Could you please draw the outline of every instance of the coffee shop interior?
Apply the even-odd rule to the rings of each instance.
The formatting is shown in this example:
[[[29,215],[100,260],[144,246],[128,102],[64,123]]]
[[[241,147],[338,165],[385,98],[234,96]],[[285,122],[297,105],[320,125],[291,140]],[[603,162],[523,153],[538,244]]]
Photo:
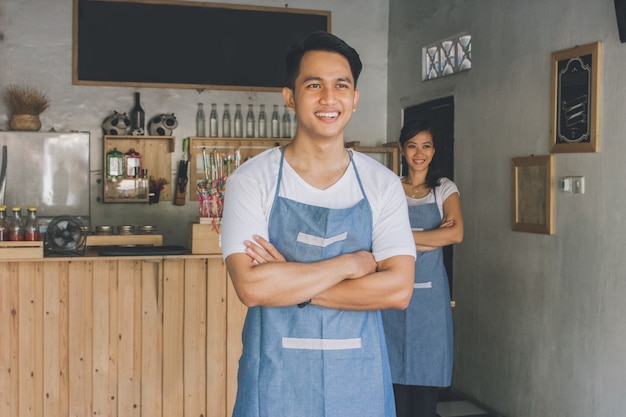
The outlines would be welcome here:
[[[88,48],[77,48],[80,3],[92,20],[79,35],[86,40],[90,32],[116,33],[130,20],[87,10],[109,2],[77,0],[0,0],[0,145],[8,144],[5,205],[38,206],[38,214],[48,227],[70,227],[77,218],[87,239],[100,235],[114,240],[121,234],[165,248],[154,263],[143,254],[102,261],[77,253],[46,257],[56,248],[43,248],[45,258],[33,263],[0,255],[0,415],[19,417],[109,415],[158,416],[230,415],[243,309],[236,305],[218,250],[204,250],[205,236],[218,236],[219,224],[204,192],[215,152],[229,153],[229,169],[265,148],[288,142],[296,129],[293,112],[286,110],[269,64],[280,60],[275,47],[234,50],[262,39],[275,46],[287,41],[295,26],[286,21],[261,27],[257,21],[227,27],[210,36],[187,39],[174,50],[131,34]],[[454,110],[444,121],[452,134],[450,175],[460,189],[466,236],[450,252],[455,351],[452,387],[442,397],[440,416],[487,415],[513,417],[604,417],[626,415],[624,388],[626,337],[626,257],[626,183],[621,179],[626,155],[624,104],[626,56],[626,1],[616,0],[474,0],[293,0],[287,4],[271,0],[224,0],[210,4],[241,11],[270,8],[289,19],[312,17],[306,24],[321,24],[357,49],[365,67],[357,85],[361,98],[346,131],[346,145],[367,152],[400,174],[394,143],[407,116],[434,115],[440,102]],[[122,81],[143,59],[148,50],[154,66],[173,74],[196,65],[194,56],[202,56],[219,78],[207,83],[162,79]],[[48,98],[36,128],[24,128],[13,118],[5,96],[10,86],[25,86]],[[225,107],[233,120],[241,112],[243,133],[222,130]],[[81,150],[23,144],[67,138]],[[159,20],[163,33],[174,37],[181,22]],[[139,104],[145,116],[141,131],[134,131],[133,110]],[[235,55],[242,70],[219,71],[220,65]],[[65,161],[63,172],[45,164],[54,157]],[[246,132],[247,111],[253,111],[255,133]],[[198,109],[204,109],[205,132],[197,130]],[[258,130],[262,109],[267,121],[265,137]],[[281,131],[271,132],[272,116],[276,110]],[[189,0],[175,3],[187,8],[208,3]],[[216,111],[216,131],[211,125],[212,111]]]

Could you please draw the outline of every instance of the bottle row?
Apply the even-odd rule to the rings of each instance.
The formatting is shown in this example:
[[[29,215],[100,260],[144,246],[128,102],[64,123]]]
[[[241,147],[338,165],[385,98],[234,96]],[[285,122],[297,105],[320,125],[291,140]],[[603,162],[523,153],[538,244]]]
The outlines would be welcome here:
[[[279,106],[274,104],[270,120],[268,120],[265,109],[265,105],[261,104],[257,115],[255,113],[253,104],[248,104],[248,109],[245,121],[244,120],[241,108],[241,104],[236,104],[234,117],[231,123],[230,104],[224,104],[223,111],[221,117],[221,127],[219,121],[219,117],[216,103],[212,103],[209,116],[208,131],[208,137],[230,137],[265,138],[269,137],[274,138],[292,138],[292,118],[286,105],[284,106],[282,117],[279,114]],[[198,103],[196,118],[196,136],[201,137],[207,137],[206,124],[206,120],[203,103]]]
[[[27,215],[25,219],[22,215],[22,207],[18,205],[12,207],[12,216],[8,217],[6,212],[7,210],[7,205],[0,205],[0,241],[40,241],[40,229],[37,217],[37,208],[31,205],[27,207]]]

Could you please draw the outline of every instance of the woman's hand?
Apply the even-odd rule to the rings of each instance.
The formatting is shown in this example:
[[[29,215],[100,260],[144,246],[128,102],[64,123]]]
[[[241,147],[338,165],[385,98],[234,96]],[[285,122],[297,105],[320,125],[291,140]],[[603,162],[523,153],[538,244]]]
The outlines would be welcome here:
[[[429,245],[419,244],[416,243],[416,250],[420,252],[429,252],[438,249],[438,246],[433,246]],[[452,219],[444,218],[438,227],[438,229],[441,229],[454,227],[455,223],[454,219]],[[424,233],[422,232],[414,232],[414,234],[417,233]]]
[[[456,224],[455,223],[454,219],[452,219],[444,218],[439,226],[439,228],[443,228],[452,227]]]
[[[252,260],[253,265],[257,265],[275,262],[286,262],[286,260],[277,250],[272,244],[262,237],[254,234],[253,238],[254,242],[250,241],[245,241],[244,243],[246,247],[246,253]]]

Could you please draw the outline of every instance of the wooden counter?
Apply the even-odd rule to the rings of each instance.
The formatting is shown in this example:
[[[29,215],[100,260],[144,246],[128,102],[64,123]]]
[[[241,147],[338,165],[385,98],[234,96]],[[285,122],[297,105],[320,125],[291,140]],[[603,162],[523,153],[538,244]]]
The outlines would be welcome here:
[[[231,415],[236,391],[237,362],[241,352],[241,330],[246,310],[236,297],[220,255],[207,255],[121,257],[52,257],[36,259],[0,260],[0,416],[31,417],[90,417],[95,416],[144,417],[222,417]]]

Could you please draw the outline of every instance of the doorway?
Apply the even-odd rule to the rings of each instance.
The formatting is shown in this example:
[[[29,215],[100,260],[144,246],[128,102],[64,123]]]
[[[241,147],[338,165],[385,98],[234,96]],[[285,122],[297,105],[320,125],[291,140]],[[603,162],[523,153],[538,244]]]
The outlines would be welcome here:
[[[435,159],[442,169],[444,176],[454,181],[454,96],[449,96],[404,108],[403,115],[404,123],[415,120],[429,120],[433,129],[433,136],[436,143],[436,154]],[[453,290],[453,245],[443,247],[444,263],[448,277],[451,295]],[[402,165],[402,176],[406,175],[406,164],[403,158]]]

